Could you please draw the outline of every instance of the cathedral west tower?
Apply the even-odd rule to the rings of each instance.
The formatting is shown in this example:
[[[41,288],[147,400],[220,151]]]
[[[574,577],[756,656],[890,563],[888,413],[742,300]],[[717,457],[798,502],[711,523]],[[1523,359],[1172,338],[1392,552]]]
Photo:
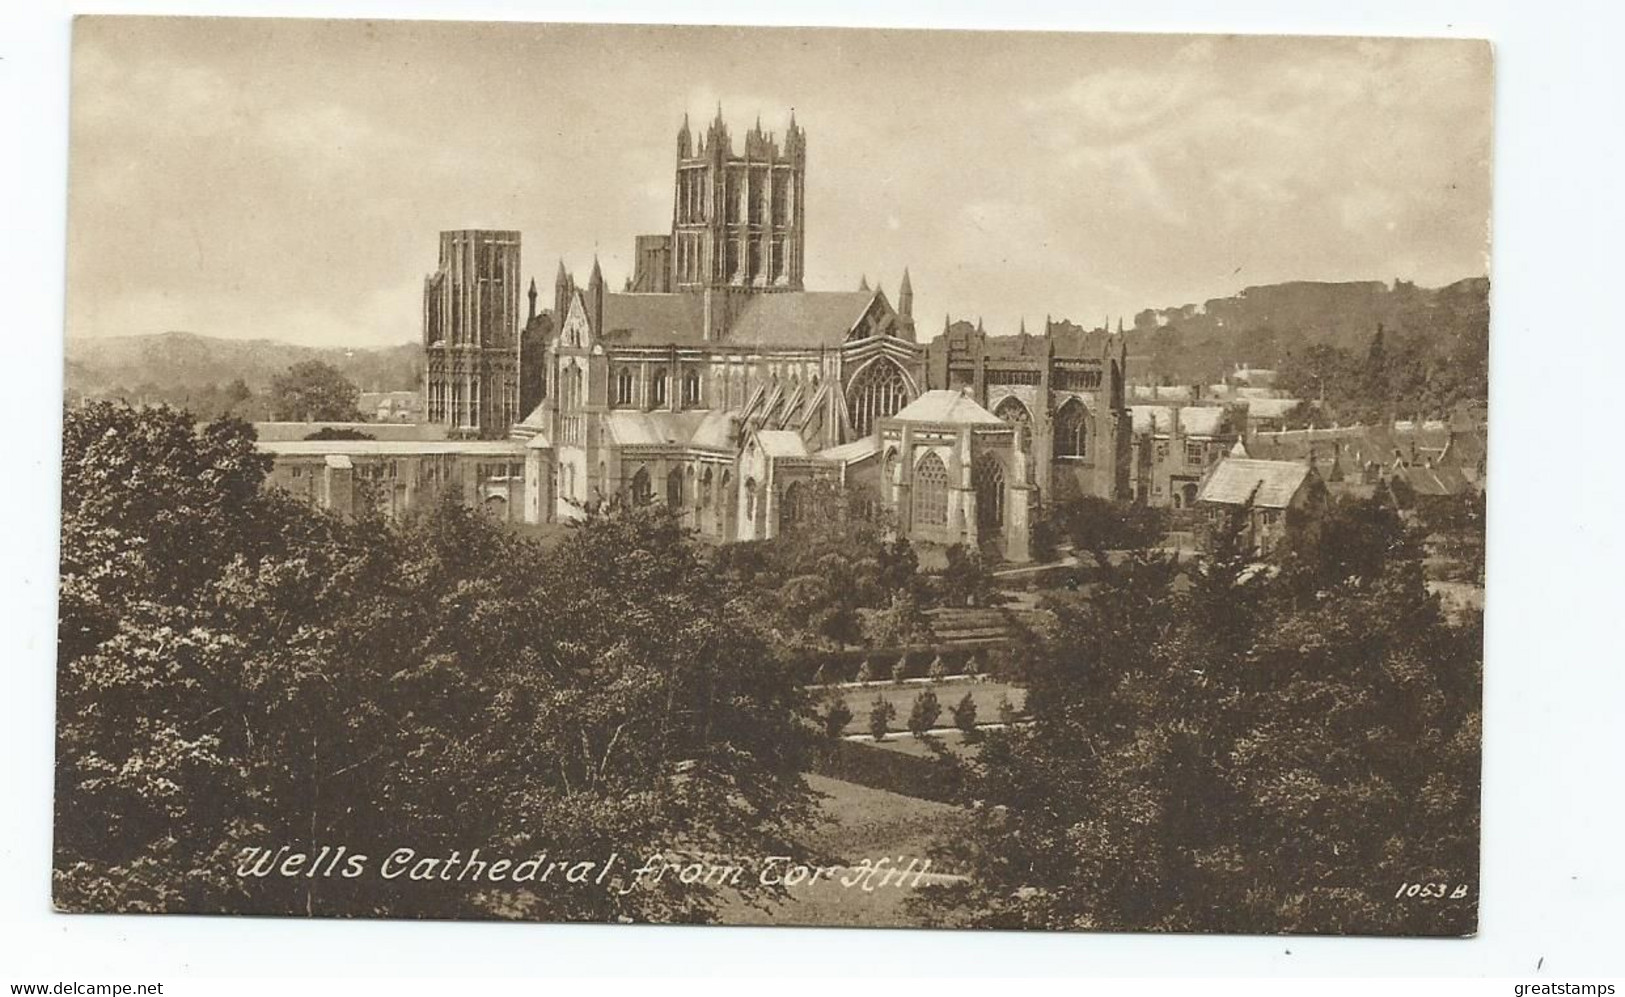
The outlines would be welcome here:
[[[423,340],[425,351],[424,387],[428,422],[450,427],[450,435],[474,438],[500,438],[519,418],[520,233],[516,231],[460,230],[441,232],[438,269],[424,279]]]

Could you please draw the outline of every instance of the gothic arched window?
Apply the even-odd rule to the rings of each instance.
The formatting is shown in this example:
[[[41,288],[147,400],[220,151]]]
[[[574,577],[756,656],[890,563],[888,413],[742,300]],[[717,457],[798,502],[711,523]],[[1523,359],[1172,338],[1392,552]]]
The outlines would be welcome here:
[[[652,404],[658,406],[667,404],[667,393],[668,371],[661,369],[656,371],[653,378],[652,393]]]
[[[1009,395],[999,402],[993,411],[996,416],[1010,425],[1021,427],[1022,448],[1027,451],[1031,446],[1031,414],[1025,404],[1013,395]]]
[[[562,374],[563,387],[562,396],[563,408],[567,411],[572,411],[580,407],[582,400],[582,374],[580,368],[572,364]]]
[[[631,495],[634,505],[646,505],[652,499],[652,490],[649,475],[646,468],[640,468],[634,475],[631,482]]]
[[[792,482],[785,490],[781,498],[780,527],[782,531],[788,531],[794,528],[804,517],[802,486],[800,482]]]
[[[666,485],[666,503],[669,509],[675,512],[681,512],[683,493],[683,469],[679,467],[672,470],[668,475]]]
[[[849,422],[855,436],[867,436],[873,429],[876,420],[894,415],[908,403],[909,397],[907,382],[902,370],[896,363],[884,358],[878,358],[860,371],[848,386],[847,393]]]
[[[683,384],[683,405],[688,406],[697,406],[700,402],[700,374],[694,370],[689,370],[684,373]]]
[[[616,404],[621,405],[629,405],[633,403],[634,377],[631,368],[623,367],[616,372]]]
[[[948,475],[947,470],[941,459],[934,452],[928,454],[916,464],[913,485],[913,504],[914,522],[919,525],[934,526],[947,526]]]
[[[703,473],[700,479],[700,505],[709,507],[712,502],[713,478],[713,471],[708,466]]]
[[[1054,422],[1054,441],[1053,452],[1055,457],[1086,457],[1088,453],[1088,411],[1081,402],[1074,398],[1067,401],[1056,414]]]
[[[757,502],[756,485],[754,478],[747,478],[744,483],[745,501],[745,512],[746,520],[754,525],[756,514],[756,506]]]
[[[977,525],[981,529],[997,529],[1003,527],[1005,510],[1005,476],[1003,467],[997,457],[990,453],[983,453],[973,462],[973,480],[976,496]]]

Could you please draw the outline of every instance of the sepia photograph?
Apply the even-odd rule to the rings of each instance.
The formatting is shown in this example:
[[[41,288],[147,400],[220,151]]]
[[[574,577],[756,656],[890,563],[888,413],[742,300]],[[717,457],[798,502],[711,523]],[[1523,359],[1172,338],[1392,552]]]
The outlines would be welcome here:
[[[1495,57],[1488,40],[1434,38],[82,16],[72,25],[51,903],[58,912],[1099,932],[1470,937],[1479,931]]]

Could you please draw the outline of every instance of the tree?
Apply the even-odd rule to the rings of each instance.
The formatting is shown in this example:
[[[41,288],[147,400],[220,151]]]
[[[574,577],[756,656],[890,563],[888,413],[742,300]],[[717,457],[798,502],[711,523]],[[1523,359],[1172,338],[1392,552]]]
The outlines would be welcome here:
[[[922,739],[934,728],[942,712],[940,704],[933,690],[928,687],[920,691],[912,703],[908,720],[909,731],[917,738]]]
[[[1019,716],[1007,693],[1001,693],[996,707],[1000,722],[1006,725],[1013,724]]]
[[[70,411],[65,421],[55,896],[66,909],[526,917],[558,919],[708,920],[721,900],[713,889],[664,881],[626,892],[392,883],[372,874],[352,881],[241,877],[232,872],[250,847],[341,842],[379,859],[400,843],[379,830],[410,825],[414,849],[442,855],[488,841],[531,855],[652,855],[681,839],[722,855],[786,848],[811,813],[812,797],[802,778],[818,727],[789,660],[735,607],[741,594],[667,514],[594,512],[546,550],[451,502],[407,523],[330,517],[262,486],[267,464],[245,423],[198,425],[180,412],[101,405]]]
[[[344,440],[370,440],[377,439],[374,435],[365,431],[346,427],[323,426],[319,429],[306,435],[303,439],[321,441]]]
[[[907,652],[901,654],[892,666],[890,675],[893,682],[897,684],[902,684],[906,681],[909,662]]]
[[[359,391],[336,367],[317,360],[308,360],[293,364],[287,372],[274,378],[270,390],[272,406],[276,419],[287,421],[361,421],[362,417],[357,407]]]
[[[969,881],[921,894],[922,913],[939,923],[998,927],[1193,931],[1459,934],[1472,929],[1475,904],[1471,893],[1450,905],[1395,905],[1386,883],[1437,879],[1476,886],[1481,623],[1447,621],[1423,585],[1419,551],[1371,509],[1353,509],[1340,529],[1357,534],[1322,556],[1300,553],[1268,571],[1221,543],[1176,585],[1168,560],[1144,553],[1104,567],[1090,595],[1054,594],[1031,661],[1026,724],[988,733],[963,801],[977,811],[968,838],[944,843],[944,854],[969,873]],[[1366,546],[1386,554],[1370,562]]]
[[[844,698],[835,696],[829,703],[824,718],[824,727],[826,735],[832,739],[839,737],[854,717]]]
[[[976,740],[980,734],[977,726],[977,707],[973,696],[968,690],[952,709],[951,714],[955,725],[963,734],[967,743]]]
[[[883,694],[877,694],[869,713],[869,729],[873,739],[877,742],[885,740],[891,721],[896,717],[896,709]]]

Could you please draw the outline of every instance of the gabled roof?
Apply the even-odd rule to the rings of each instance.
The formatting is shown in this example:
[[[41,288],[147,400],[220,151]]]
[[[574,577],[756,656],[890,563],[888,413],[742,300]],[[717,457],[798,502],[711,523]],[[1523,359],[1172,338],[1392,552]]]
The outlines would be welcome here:
[[[1300,400],[1292,398],[1241,398],[1237,400],[1247,405],[1249,416],[1267,418],[1280,418],[1284,417],[1300,404]]]
[[[764,453],[771,457],[801,457],[809,455],[806,444],[800,435],[792,431],[784,430],[757,430],[754,437]]]
[[[729,342],[775,346],[837,346],[843,343],[879,293],[871,291],[837,292],[809,292],[757,293],[748,298],[730,326],[726,338]]]
[[[701,442],[702,430],[714,435],[717,417],[713,410],[694,410],[681,412],[659,411],[612,410],[603,415],[604,425],[615,444],[625,446],[726,446]]]
[[[1215,466],[1201,486],[1197,501],[1229,505],[1252,505],[1259,508],[1286,508],[1313,472],[1303,463],[1227,457]]]
[[[1190,406],[1179,409],[1179,420],[1181,431],[1186,435],[1209,436],[1220,435],[1223,431],[1225,409],[1214,406]]]
[[[734,297],[736,311],[722,339],[726,342],[766,346],[808,347],[841,345],[880,292],[802,292],[759,293]],[[703,294],[691,292],[659,293],[605,293],[601,335],[610,342],[628,345],[698,345],[705,342]]]
[[[1173,410],[1170,406],[1132,405],[1130,408],[1133,433],[1137,435],[1148,433],[1165,433],[1171,431]]]
[[[983,407],[968,395],[955,390],[939,389],[925,392],[895,415],[893,419],[906,422],[1006,425],[1001,419]]]
[[[1427,467],[1413,466],[1396,469],[1395,474],[1406,482],[1417,495],[1435,497],[1463,494],[1473,487],[1460,469],[1454,466],[1441,466]]]
[[[638,345],[694,344],[704,341],[703,314],[703,299],[696,294],[658,293],[605,293],[601,334],[606,339]]]

